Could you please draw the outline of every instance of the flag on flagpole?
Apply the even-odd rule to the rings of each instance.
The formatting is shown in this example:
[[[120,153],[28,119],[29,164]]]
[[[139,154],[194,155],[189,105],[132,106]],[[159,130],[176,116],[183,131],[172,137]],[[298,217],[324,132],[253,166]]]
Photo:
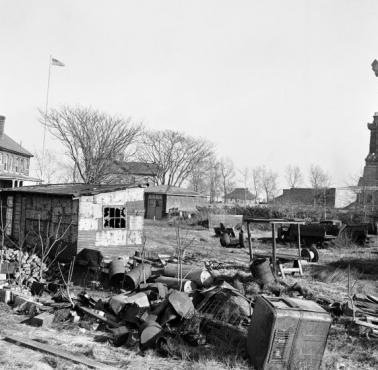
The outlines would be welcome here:
[[[52,65],[64,67],[65,65],[65,64],[54,58],[53,59],[52,57],[51,62]]]

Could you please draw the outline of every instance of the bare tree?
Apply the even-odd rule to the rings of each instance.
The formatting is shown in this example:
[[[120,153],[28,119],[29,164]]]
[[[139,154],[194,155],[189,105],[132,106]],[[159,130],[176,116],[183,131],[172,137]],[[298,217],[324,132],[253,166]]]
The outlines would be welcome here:
[[[120,118],[106,114],[90,108],[64,106],[60,109],[51,109],[46,116],[46,123],[49,130],[54,136],[60,140],[66,149],[68,155],[74,163],[80,177],[84,183],[102,183],[107,181],[109,176],[110,163],[114,159],[121,153],[131,155],[131,150],[142,130],[141,124],[133,124],[130,118],[126,119]],[[40,109],[40,121],[44,124],[45,118],[44,114]]]
[[[265,193],[266,199],[267,202],[271,201],[274,197],[277,191],[277,182],[278,174],[269,169],[266,169],[264,166],[262,169],[262,187]]]
[[[34,152],[35,166],[34,170],[37,177],[45,183],[49,184],[55,182],[56,182],[57,174],[59,172],[59,168],[58,159],[56,153],[51,150],[45,150],[43,159],[43,153],[38,151]]]
[[[312,164],[310,168],[309,177],[309,178],[311,185],[314,189],[323,188],[329,186],[330,181],[330,177],[329,176],[320,166]]]
[[[143,161],[157,164],[159,167],[157,178],[157,183],[177,186],[181,186],[184,181],[188,180],[193,171],[212,156],[212,144],[205,140],[192,137],[177,131],[167,130],[161,131],[153,131],[145,133],[143,136],[142,142],[138,149],[138,158]]]
[[[326,190],[330,185],[330,178],[329,176],[320,166],[312,164],[310,168],[309,175],[309,179],[312,187],[314,191],[314,206],[316,206],[317,200],[320,196],[322,192],[323,194],[323,200],[324,206],[326,203]]]
[[[263,179],[262,177],[264,170],[262,167],[256,167],[252,169],[251,174],[252,185],[254,193],[255,199],[256,202],[258,200],[263,189]]]
[[[224,203],[226,203],[226,197],[228,192],[230,191],[234,184],[233,185],[233,180],[235,176],[234,164],[233,163],[229,158],[223,158],[220,160],[219,167],[222,185]]]
[[[286,179],[289,187],[293,188],[297,187],[303,183],[303,175],[301,170],[299,166],[293,165],[288,165],[285,170]]]
[[[220,167],[220,162],[215,160],[209,172],[209,185],[208,183],[210,194],[210,203],[214,203],[219,197],[222,193],[222,185]]]
[[[212,164],[208,161],[202,161],[194,168],[193,169],[189,175],[189,188],[190,188],[195,191],[203,194],[208,193],[208,174],[210,170]]]
[[[199,193],[206,194],[210,196],[210,202],[212,203],[215,199],[219,192],[220,175],[219,170],[219,165],[218,161],[213,154],[209,159],[203,161],[197,166],[193,169],[189,176],[189,188]]]
[[[251,172],[249,168],[245,167],[243,169],[239,171],[241,174],[243,183],[244,191],[244,206],[246,206],[247,202],[247,196],[248,188]]]

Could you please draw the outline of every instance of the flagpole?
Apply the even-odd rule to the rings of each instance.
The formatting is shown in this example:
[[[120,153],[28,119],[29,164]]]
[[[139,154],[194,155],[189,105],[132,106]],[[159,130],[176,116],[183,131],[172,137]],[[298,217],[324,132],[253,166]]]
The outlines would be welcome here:
[[[45,144],[46,133],[47,119],[48,106],[49,98],[50,81],[51,71],[51,61],[52,57],[50,54],[49,59],[48,78],[47,85],[46,102],[45,106],[44,125],[43,139],[42,154],[41,173],[41,179],[43,183],[44,170]]]

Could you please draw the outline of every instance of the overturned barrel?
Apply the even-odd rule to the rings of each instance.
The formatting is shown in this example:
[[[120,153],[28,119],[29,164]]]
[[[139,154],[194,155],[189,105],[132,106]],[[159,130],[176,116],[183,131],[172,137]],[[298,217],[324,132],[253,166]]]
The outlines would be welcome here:
[[[175,289],[178,290],[182,290],[183,292],[190,293],[196,290],[197,288],[197,284],[193,281],[186,279],[180,279],[173,277],[160,276],[154,281],[159,282],[165,284],[169,288]]]
[[[110,278],[110,285],[115,286],[120,286],[124,278],[125,270],[125,266],[124,259],[121,257],[117,257],[112,260],[110,264],[109,274]]]
[[[181,274],[180,274],[183,279],[191,280],[195,282],[199,286],[210,286],[213,282],[213,277],[207,269],[201,268],[195,266],[183,265],[181,267]],[[173,277],[177,278],[179,275],[178,267],[177,264],[168,263],[164,268],[164,275],[169,277]]]
[[[151,275],[151,265],[147,264],[140,264],[124,276],[123,285],[124,289],[130,291],[134,290],[143,282],[148,279]]]
[[[268,260],[264,258],[257,258],[252,262],[250,266],[250,270],[253,276],[257,282],[263,285],[268,284],[274,281],[275,281],[275,279],[270,266],[269,260]]]

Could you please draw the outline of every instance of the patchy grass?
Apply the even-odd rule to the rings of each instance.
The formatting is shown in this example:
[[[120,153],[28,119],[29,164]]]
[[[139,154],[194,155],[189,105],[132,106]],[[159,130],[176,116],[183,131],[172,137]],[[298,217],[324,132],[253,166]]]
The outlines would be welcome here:
[[[121,369],[179,369],[205,369],[246,369],[251,367],[248,360],[242,353],[230,351],[221,344],[190,347],[183,343],[172,342],[168,357],[158,356],[154,351],[141,352],[136,349],[130,349],[123,347],[114,347],[105,340],[102,332],[80,331],[77,326],[69,325],[62,327],[58,326],[51,329],[35,328],[20,323],[25,317],[13,314],[8,306],[0,304],[0,335],[10,333],[44,341],[73,353],[82,353],[91,358]],[[317,297],[324,297],[337,301],[345,300],[347,293],[348,265],[351,265],[351,279],[355,292],[360,293],[368,292],[378,296],[376,271],[377,249],[342,246],[338,248],[320,250],[320,265],[305,265],[305,276],[299,277],[289,276],[285,281],[266,288],[270,291],[275,290],[287,290],[296,283],[306,288],[308,294]],[[199,227],[194,229],[187,225],[181,231],[181,236],[192,242],[186,252],[187,262],[200,266],[206,260],[213,261],[218,269],[214,271],[217,280],[225,280],[242,292],[252,296],[260,292],[260,287],[253,281],[249,272],[249,256],[248,249],[221,248],[218,238],[213,237],[213,232]],[[331,329],[322,366],[323,369],[378,369],[378,356],[377,341],[368,340],[351,327],[347,327],[342,323],[335,323]],[[86,366],[79,365],[0,340],[0,369],[86,369]],[[165,222],[147,220],[145,230],[147,239],[146,246],[148,250],[171,254],[176,248],[176,228]],[[253,246],[254,250],[264,251],[272,249],[269,243],[262,244],[254,241]],[[279,246],[280,250],[295,254],[297,249]],[[116,255],[124,255],[124,249],[117,249]],[[92,292],[98,295],[104,292]],[[257,235],[262,230],[255,230]]]

